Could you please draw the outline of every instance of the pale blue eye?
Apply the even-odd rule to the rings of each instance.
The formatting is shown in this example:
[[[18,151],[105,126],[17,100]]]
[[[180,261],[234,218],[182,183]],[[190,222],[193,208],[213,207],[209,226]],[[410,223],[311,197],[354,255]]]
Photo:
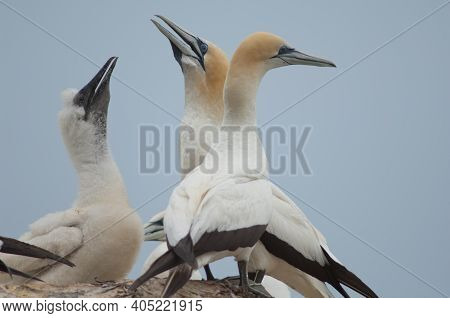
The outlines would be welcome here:
[[[208,49],[208,45],[206,43],[202,43],[201,42],[200,47],[201,52],[203,55],[207,53]]]

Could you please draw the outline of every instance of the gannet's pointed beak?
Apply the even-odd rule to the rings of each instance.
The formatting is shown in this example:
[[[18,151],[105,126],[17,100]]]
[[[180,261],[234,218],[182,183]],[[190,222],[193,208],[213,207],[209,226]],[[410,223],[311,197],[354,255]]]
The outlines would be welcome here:
[[[85,108],[85,118],[88,119],[91,113],[106,113],[108,108],[110,96],[109,88],[109,84],[111,76],[117,61],[119,57],[111,57],[88,84],[81,89],[74,98],[74,104]]]
[[[155,16],[159,18],[165,22],[184,42],[184,43],[173,35],[173,34],[162,26],[158,22],[153,19],[150,19],[160,31],[164,35],[168,38],[171,43],[173,51],[175,58],[181,67],[181,58],[182,54],[189,56],[198,60],[201,65],[203,69],[205,69],[204,62],[204,58],[199,45],[200,41],[197,37],[191,34],[174,23],[168,19],[160,15]]]
[[[0,237],[0,242],[3,242],[0,245],[0,252],[2,253],[11,254],[30,257],[42,259],[50,259],[61,263],[74,268],[75,265],[66,259],[36,246],[32,245],[13,239],[4,237]]]
[[[308,55],[300,52],[294,49],[289,48],[273,57],[282,59],[285,62],[292,65],[306,65],[322,67],[337,67],[334,63],[328,60]]]
[[[144,240],[147,241],[164,241],[165,239],[164,225],[163,225],[162,221],[154,222],[150,222],[144,225]]]

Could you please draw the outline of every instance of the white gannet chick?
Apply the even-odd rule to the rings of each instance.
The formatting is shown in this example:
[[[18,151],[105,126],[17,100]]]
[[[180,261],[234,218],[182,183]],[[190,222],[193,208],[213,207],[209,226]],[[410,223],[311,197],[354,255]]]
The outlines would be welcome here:
[[[88,84],[81,91],[67,90],[62,93],[64,107],[59,114],[60,127],[64,142],[79,178],[79,192],[72,208],[62,212],[48,214],[30,226],[30,231],[22,236],[21,240],[66,257],[75,264],[75,268],[52,264],[45,260],[26,261],[16,256],[3,258],[7,265],[35,276],[51,284],[62,286],[77,283],[91,283],[97,280],[106,281],[125,278],[135,262],[143,237],[142,224],[139,217],[129,205],[125,186],[118,168],[110,153],[107,143],[107,116],[110,97],[109,84],[111,75],[118,57],[112,57],[108,61]]]
[[[0,236],[0,253],[16,255],[25,256],[25,257],[52,260],[71,267],[75,265],[66,259],[48,251],[38,247],[16,240],[11,238]],[[41,282],[41,280],[32,276],[28,274],[7,266],[0,258],[0,272],[6,273],[10,275],[11,279],[13,279],[13,275],[28,279],[36,280]]]
[[[375,293],[355,275],[344,267],[329,250],[325,238],[309,221],[301,210],[275,185],[271,184],[274,212],[267,228],[253,252],[251,260],[254,268],[271,272],[274,267],[279,269],[270,275],[295,288],[295,284],[304,284],[304,289],[312,296],[318,296],[310,287],[314,285],[319,288],[320,286],[310,281],[309,276],[303,278],[297,274],[297,269],[331,285],[345,297],[349,296],[340,284],[346,285],[366,297],[376,297]],[[251,35],[244,40],[236,51],[231,62],[225,86],[224,97],[226,107],[224,114],[224,125],[236,124],[236,122],[248,121],[256,118],[255,100],[260,81],[269,69],[291,65],[306,65],[328,67],[335,67],[334,63],[299,52],[278,36],[263,32],[259,32]],[[323,290],[322,296],[327,296],[328,290]]]

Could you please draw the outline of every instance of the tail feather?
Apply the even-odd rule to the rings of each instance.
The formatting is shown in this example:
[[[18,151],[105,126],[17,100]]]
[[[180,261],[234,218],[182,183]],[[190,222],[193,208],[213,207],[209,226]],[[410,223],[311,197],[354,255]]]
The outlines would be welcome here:
[[[378,298],[375,292],[353,273],[344,266],[336,261],[328,254],[326,250],[322,246],[322,251],[323,251],[328,261],[331,268],[332,275],[334,279],[336,284],[331,284],[345,297],[349,297],[345,291],[340,284],[343,284],[348,287],[367,298]],[[334,285],[340,285],[338,286]]]
[[[173,250],[169,250],[161,256],[152,264],[148,270],[137,279],[135,281],[130,287],[130,291],[134,291],[148,280],[153,277],[173,268],[183,263],[182,259],[176,255]]]
[[[3,242],[0,252],[4,253],[11,254],[30,257],[42,259],[50,259],[64,264],[73,268],[75,265],[66,259],[39,247],[23,242],[10,238],[0,236],[0,241]]]
[[[169,276],[167,280],[166,285],[162,294],[162,297],[167,298],[172,296],[189,281],[192,275],[193,269],[190,265],[186,264],[182,264],[172,271]]]
[[[13,279],[13,275],[22,277],[28,279],[30,279],[42,282],[44,282],[38,278],[32,276],[23,272],[17,270],[13,268],[7,266],[4,262],[0,260],[0,272],[2,272],[6,273],[10,275],[11,279]]]

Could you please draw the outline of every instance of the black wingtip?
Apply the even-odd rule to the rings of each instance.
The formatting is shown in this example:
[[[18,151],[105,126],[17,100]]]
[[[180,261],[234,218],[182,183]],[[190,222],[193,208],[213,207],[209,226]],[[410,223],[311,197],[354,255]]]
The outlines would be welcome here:
[[[65,258],[61,257],[59,257],[56,261],[60,263],[64,264],[72,268],[76,267],[76,265]]]
[[[173,250],[169,250],[156,260],[151,267],[132,284],[129,289],[130,292],[135,292],[140,286],[153,277],[173,268],[174,267],[181,264],[182,260],[177,256]]]
[[[181,288],[189,281],[192,275],[193,269],[190,265],[186,264],[182,264],[172,271],[167,279],[165,287],[161,297],[166,298],[171,297]]]
[[[4,272],[10,275],[11,279],[13,279],[13,276],[17,276],[41,282],[43,282],[42,280],[38,278],[33,276],[17,270],[13,268],[7,266],[4,262],[0,260],[0,272]]]
[[[340,283],[348,287],[367,298],[378,298],[377,294],[359,278],[355,274],[350,271],[344,266],[335,261],[327,252],[323,247],[321,247],[324,254],[328,260],[333,277],[337,280],[337,286],[332,285],[345,297],[349,297],[343,288],[338,284]]]
[[[1,260],[0,261],[0,271],[5,273],[9,274],[9,275],[12,280],[13,276],[12,278],[12,273],[9,267]]]
[[[75,264],[74,264],[65,258],[39,247],[14,239],[0,236],[0,241],[4,242],[1,248],[1,252],[4,253],[17,255],[36,258],[43,259],[50,259],[55,261],[66,265],[70,267],[75,267]]]
[[[196,258],[193,251],[194,250],[193,246],[193,242],[191,237],[189,233],[187,236],[182,239],[174,246],[172,248],[177,255],[192,267],[196,267],[197,263]]]

